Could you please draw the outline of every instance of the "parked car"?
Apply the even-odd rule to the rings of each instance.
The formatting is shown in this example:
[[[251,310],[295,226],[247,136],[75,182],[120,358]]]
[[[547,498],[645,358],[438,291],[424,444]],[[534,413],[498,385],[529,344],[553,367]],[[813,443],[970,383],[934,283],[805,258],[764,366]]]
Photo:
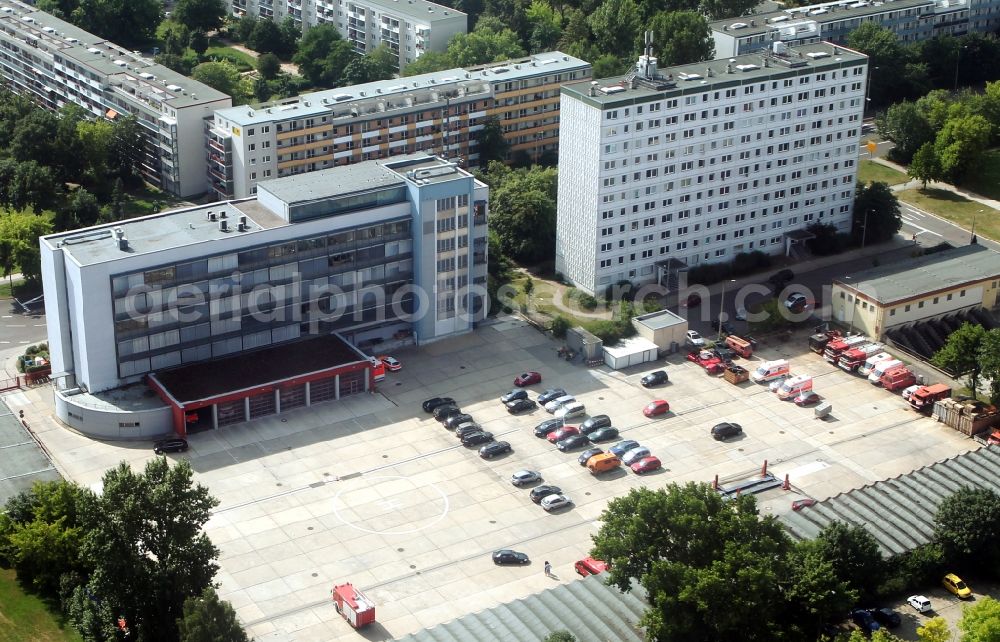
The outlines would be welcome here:
[[[591,416],[580,425],[580,432],[584,434],[588,434],[602,428],[611,426],[611,420],[609,416],[604,414]]]
[[[595,447],[586,450],[578,456],[578,463],[582,466],[586,466],[590,458],[604,452],[601,448]]]
[[[905,388],[901,391],[901,395],[904,401],[908,401],[914,392],[915,392],[923,386],[916,384]]]
[[[809,300],[803,293],[791,293],[784,302],[785,308],[794,313],[798,313],[806,310],[809,306]]]
[[[631,470],[636,474],[640,474],[659,470],[662,466],[660,459],[654,456],[647,456],[633,462],[630,466]]]
[[[884,607],[871,609],[872,615],[877,622],[884,627],[889,628],[893,628],[898,627],[901,623],[901,618],[899,614],[892,609]]]
[[[391,356],[385,355],[381,355],[377,357],[385,366],[386,370],[394,372],[401,370],[402,364],[398,360]]]
[[[523,389],[515,389],[503,394],[500,398],[501,402],[505,403],[505,404],[510,402],[524,399],[528,399],[528,392]]]
[[[544,405],[545,410],[550,413],[554,413],[565,404],[575,401],[575,397],[571,395],[565,395],[552,400],[551,400]]]
[[[590,557],[585,558],[574,563],[574,568],[577,573],[584,577],[591,575],[595,575],[605,571],[609,568],[608,564],[606,562]]]
[[[818,394],[810,390],[804,390],[797,395],[794,399],[794,403],[800,407],[812,405],[820,402],[821,398]]]
[[[632,440],[624,440],[611,447],[608,452],[613,454],[620,458],[628,451],[640,446],[639,442]]]
[[[155,442],[153,451],[156,455],[160,455],[166,453],[184,452],[188,450],[189,446],[187,441],[182,438],[169,438]]]
[[[499,455],[512,452],[512,448],[509,442],[505,441],[499,441],[486,444],[479,451],[479,456],[484,459],[490,459]]]
[[[598,442],[609,441],[619,437],[619,430],[613,427],[605,427],[597,430],[589,434],[588,437],[592,442]]]
[[[682,305],[688,308],[698,307],[702,301],[700,295],[696,293],[693,293],[688,295]]]
[[[434,397],[423,402],[422,405],[423,410],[428,413],[432,413],[438,406],[455,405],[455,399],[448,397]]]
[[[972,591],[964,581],[954,573],[948,573],[942,580],[943,586],[951,593],[962,599],[968,598],[972,596]]]
[[[769,391],[775,394],[781,387],[787,379],[792,378],[792,376],[789,372],[788,374],[780,375],[770,381],[768,385]]]
[[[717,345],[712,349],[712,353],[720,360],[727,363],[731,362],[739,356],[731,349],[723,345]]]
[[[502,549],[493,552],[492,556],[493,562],[497,565],[525,565],[530,563],[530,559],[528,555],[524,553],[508,549]]]
[[[747,309],[744,307],[738,307],[734,315],[736,320],[741,321],[747,321]]]
[[[562,492],[560,487],[552,485],[541,485],[532,489],[529,493],[529,497],[533,503],[537,504],[540,503],[543,498],[555,494],[561,494]]]
[[[463,424],[473,422],[473,416],[463,413],[450,416],[443,423],[445,427],[453,430]]]
[[[521,470],[514,473],[511,478],[512,485],[518,487],[543,480],[541,474],[535,471],[529,470]]]
[[[668,376],[666,371],[658,370],[644,376],[640,382],[643,387],[648,388],[663,384],[668,381]]]
[[[870,634],[882,628],[868,609],[855,609],[851,611],[851,618],[856,625],[866,634]]]
[[[523,412],[527,412],[535,409],[537,405],[533,400],[527,399],[519,399],[505,404],[508,412],[511,414],[517,414]]]
[[[733,334],[733,330],[731,325],[726,321],[719,322],[718,318],[715,318],[710,321],[710,326],[712,330],[717,332],[720,331],[720,324],[721,326],[721,332],[726,335]]]
[[[570,425],[569,426],[565,426],[549,433],[546,438],[549,442],[553,443],[571,436],[580,434],[580,428]]]
[[[563,388],[555,388],[553,389],[548,389],[540,394],[537,398],[537,401],[541,406],[553,400],[568,394]]]
[[[436,407],[433,412],[434,418],[443,423],[448,417],[462,413],[461,409],[454,405],[449,404]]]
[[[529,371],[521,374],[514,379],[514,385],[518,387],[522,387],[539,383],[543,380],[539,372]]]
[[[474,446],[487,443],[493,441],[494,437],[492,433],[483,431],[476,431],[478,432],[473,432],[465,436],[461,439],[461,443],[465,446]]]
[[[576,435],[572,435],[555,443],[557,447],[561,452],[566,452],[580,448],[590,444],[590,441],[586,435],[580,434]]]
[[[621,457],[623,463],[630,466],[634,463],[645,457],[651,456],[651,453],[647,447],[639,446],[624,453]]]
[[[651,418],[665,414],[669,411],[669,403],[665,400],[654,400],[647,405],[643,410],[643,414],[647,417]]]
[[[922,595],[912,595],[907,598],[907,602],[919,613],[926,613],[932,611],[932,606],[930,600],[926,597]]]
[[[569,506],[572,502],[569,498],[562,494],[554,494],[543,498],[540,503],[540,505],[546,512]]]
[[[691,346],[695,347],[700,348],[705,346],[705,340],[697,331],[693,330],[688,330],[686,333],[686,343]]]
[[[456,428],[455,433],[456,437],[460,440],[466,436],[473,433],[482,431],[482,427],[478,424],[473,422],[466,423]]]
[[[742,434],[742,427],[738,424],[730,422],[723,422],[712,427],[711,432],[712,437],[716,440],[722,440]]]
[[[871,123],[864,123],[861,127],[861,135],[867,134],[871,134],[876,133],[877,129],[875,124]]]
[[[548,434],[562,427],[564,424],[561,419],[550,419],[542,422],[534,428],[534,436],[543,438],[548,436]]]
[[[555,413],[556,417],[564,420],[585,415],[586,411],[584,404],[579,402],[574,401],[566,404],[559,408]]]

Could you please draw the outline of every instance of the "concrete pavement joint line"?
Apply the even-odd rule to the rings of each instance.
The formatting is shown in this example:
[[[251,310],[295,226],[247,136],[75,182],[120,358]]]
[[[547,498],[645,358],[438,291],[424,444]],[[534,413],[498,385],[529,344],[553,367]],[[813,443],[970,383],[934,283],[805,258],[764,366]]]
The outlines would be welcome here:
[[[8,448],[11,448],[25,445],[29,444],[33,444],[35,442],[28,440],[30,441],[19,442],[21,443],[12,444],[1,446],[0,445],[0,450]]]
[[[370,591],[388,586],[394,583],[415,577],[419,574],[436,571],[460,563],[475,559],[493,551],[486,551],[470,554],[459,558],[421,569],[370,585],[360,588],[364,591]],[[278,619],[329,603],[329,598],[323,598],[285,611],[244,623],[248,627]],[[588,520],[584,519],[544,533],[517,542],[511,546],[516,546],[585,525],[594,523],[599,520]]]
[[[52,466],[47,467],[47,468],[19,474],[13,475],[6,477],[0,478],[0,481],[5,481],[18,478],[32,475],[56,469]]]

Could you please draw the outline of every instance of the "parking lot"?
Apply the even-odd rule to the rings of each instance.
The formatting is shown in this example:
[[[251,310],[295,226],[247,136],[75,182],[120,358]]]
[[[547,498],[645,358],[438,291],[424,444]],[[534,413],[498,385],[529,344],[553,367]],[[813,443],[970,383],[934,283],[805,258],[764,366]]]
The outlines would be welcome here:
[[[335,583],[352,582],[376,602],[377,624],[364,635],[371,640],[393,638],[573,580],[573,562],[586,555],[599,515],[609,499],[640,485],[659,487],[670,482],[711,481],[717,474],[723,484],[758,473],[765,459],[779,479],[789,474],[792,491],[772,490],[758,497],[765,512],[789,511],[792,500],[809,496],[820,499],[973,449],[975,442],[909,410],[901,399],[833,367],[806,350],[805,337],[782,344],[762,344],[753,359],[788,357],[796,374],[813,374],[816,391],[834,405],[830,420],[814,419],[812,410],[779,400],[765,388],[749,382],[737,386],[708,375],[679,355],[622,373],[566,363],[555,355],[560,345],[518,319],[507,316],[466,336],[396,353],[404,367],[381,384],[378,392],[192,437],[188,457],[199,478],[221,502],[206,530],[221,550],[220,595],[232,602],[250,634],[259,640],[355,640],[358,636],[335,612],[328,593]],[[608,414],[624,438],[638,440],[663,461],[664,469],[640,477],[624,469],[594,477],[577,463],[577,453],[562,453],[531,430],[550,415],[540,408],[515,418],[498,401],[520,371],[538,370],[545,380],[531,387],[533,395],[549,387],[563,387],[585,403],[589,414]],[[152,454],[145,445],[96,443],[51,425],[42,435],[70,477],[91,486],[107,466],[122,458],[138,466]],[[488,431],[512,444],[514,452],[486,462],[420,408],[421,400],[450,395]],[[545,483],[559,485],[575,504],[548,515],[509,481],[510,474],[524,467],[542,472]],[[534,563],[525,567],[495,567],[489,553],[501,547],[529,553]],[[724,443],[711,440],[708,429],[723,420],[741,423],[745,434]],[[638,384],[642,375],[662,367],[669,371],[670,383],[648,391]],[[672,412],[649,420],[640,411],[651,399],[668,399]],[[544,577],[545,560],[551,561],[555,578]]]

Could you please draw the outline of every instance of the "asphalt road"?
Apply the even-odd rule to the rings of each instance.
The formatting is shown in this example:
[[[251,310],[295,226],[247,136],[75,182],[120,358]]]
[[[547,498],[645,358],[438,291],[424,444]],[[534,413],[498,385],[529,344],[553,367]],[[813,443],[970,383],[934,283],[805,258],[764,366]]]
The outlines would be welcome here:
[[[23,352],[24,347],[46,341],[47,339],[45,314],[40,311],[33,314],[26,313],[10,299],[0,299],[0,379],[4,376],[5,369],[11,375],[14,371],[14,364],[10,361]]]

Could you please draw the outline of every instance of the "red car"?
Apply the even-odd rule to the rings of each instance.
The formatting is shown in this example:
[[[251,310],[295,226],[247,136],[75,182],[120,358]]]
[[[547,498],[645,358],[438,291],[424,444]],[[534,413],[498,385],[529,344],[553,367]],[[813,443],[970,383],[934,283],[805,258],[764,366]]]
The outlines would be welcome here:
[[[647,417],[655,417],[666,413],[670,410],[669,403],[665,400],[654,400],[647,405],[643,410],[643,414]]]
[[[549,442],[554,443],[567,437],[580,434],[579,428],[575,426],[565,426],[547,434],[547,439]]]
[[[606,562],[591,557],[587,557],[576,562],[574,566],[577,573],[585,577],[589,575],[595,575],[605,571],[609,568]]]
[[[531,371],[520,374],[514,381],[514,385],[518,387],[522,387],[539,383],[543,380],[539,372]]]
[[[401,370],[402,364],[398,360],[393,357],[386,355],[381,355],[376,358],[382,362],[387,370],[395,372]]]
[[[647,456],[629,465],[633,472],[638,474],[655,471],[662,467],[661,461],[656,456]]]

